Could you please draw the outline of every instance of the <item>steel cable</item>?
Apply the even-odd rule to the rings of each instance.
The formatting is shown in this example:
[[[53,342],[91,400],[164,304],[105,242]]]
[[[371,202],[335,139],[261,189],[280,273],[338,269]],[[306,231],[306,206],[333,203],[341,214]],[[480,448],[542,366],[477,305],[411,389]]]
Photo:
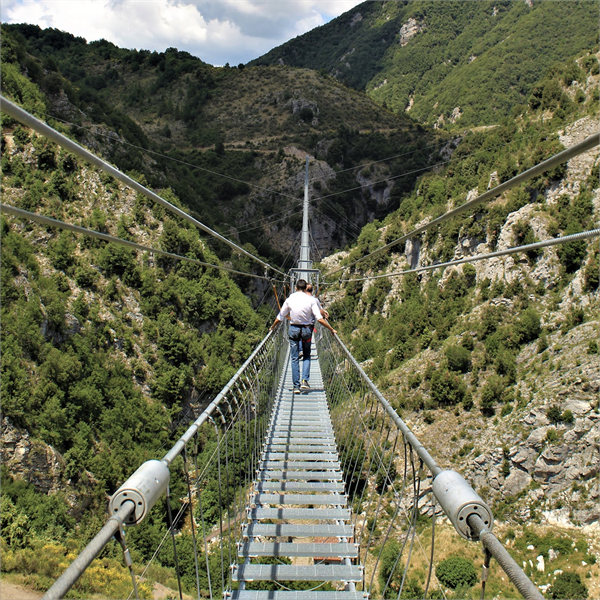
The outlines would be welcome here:
[[[182,455],[183,459],[184,472],[188,493],[188,498],[189,506],[192,537],[194,557],[194,561],[196,580],[196,585],[198,600],[200,600],[199,566],[198,559],[198,554],[196,536],[194,516],[193,507],[193,503],[191,487],[191,481],[188,468],[187,455],[187,448],[184,448]]]
[[[79,157],[106,172],[129,187],[137,191],[216,239],[250,258],[265,267],[285,276],[285,274],[247,251],[210,228],[150,190],[72,140],[30,114],[12,102],[0,95],[3,111],[16,120],[26,125],[61,146],[66,148]]]
[[[199,265],[205,267],[226,271],[235,274],[263,280],[271,280],[271,278],[250,273],[243,272],[227,267],[204,262],[197,259],[176,254],[99,232],[34,213],[20,209],[10,205],[0,204],[0,212],[24,219],[30,220],[41,224],[54,227],[101,240],[114,243],[137,250],[159,255]]]
[[[474,256],[452,261],[419,267],[398,272],[361,278],[342,279],[338,281],[345,283],[372,280],[396,276],[403,276],[409,274],[445,268],[478,261],[501,257],[521,252],[525,253],[534,250],[585,239],[588,239],[600,236],[600,229],[595,229],[584,232],[582,232],[525,245],[485,254]]]
[[[241,183],[265,193],[272,193],[293,200],[293,196],[269,188],[265,188],[231,176],[226,174],[215,171],[181,160],[160,152],[131,143],[121,138],[106,134],[101,131],[82,126],[65,120],[51,114],[45,112],[45,116],[67,125],[77,128],[108,139],[119,144],[139,150],[144,153],[160,157],[179,164],[190,167],[195,170],[199,170],[237,183]],[[7,100],[2,98],[3,102]]]
[[[596,146],[600,143],[600,134],[595,134],[582,141],[503,183],[466,202],[458,207],[445,213],[439,217],[392,241],[378,249],[362,257],[350,264],[333,271],[330,275],[352,267],[357,264],[396,245],[446,221],[483,203],[496,197],[505,191],[554,167],[567,161],[571,158],[587,151]]]
[[[172,541],[173,546],[174,560],[180,600],[183,600],[183,596],[180,572],[175,537],[174,528],[174,524],[172,516],[171,506],[170,499],[170,487],[171,486],[167,485],[166,496],[167,515],[168,521],[168,525],[170,534]]]
[[[416,536],[416,527],[418,515],[419,515],[418,502],[420,487],[420,477],[418,477],[418,471],[415,471],[414,458],[411,446],[410,456],[413,479],[413,517],[411,521],[411,525],[407,533],[407,538],[409,534],[408,532],[412,532],[410,536],[410,542],[408,554],[401,584],[398,593],[397,600],[400,600],[401,595],[408,572],[411,557],[414,544],[414,540]]]

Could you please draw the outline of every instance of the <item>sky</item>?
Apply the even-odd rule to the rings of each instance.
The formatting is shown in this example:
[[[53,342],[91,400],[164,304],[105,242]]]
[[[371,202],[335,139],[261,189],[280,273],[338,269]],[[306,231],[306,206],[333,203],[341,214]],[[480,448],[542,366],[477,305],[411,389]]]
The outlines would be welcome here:
[[[215,66],[234,65],[247,62],[264,54],[272,48],[325,23],[356,6],[365,0],[108,0],[2,0],[0,4],[0,18],[3,23],[30,23],[45,28],[52,27],[84,38],[89,42],[103,38],[122,48],[155,50],[161,52],[170,47],[186,51]]]

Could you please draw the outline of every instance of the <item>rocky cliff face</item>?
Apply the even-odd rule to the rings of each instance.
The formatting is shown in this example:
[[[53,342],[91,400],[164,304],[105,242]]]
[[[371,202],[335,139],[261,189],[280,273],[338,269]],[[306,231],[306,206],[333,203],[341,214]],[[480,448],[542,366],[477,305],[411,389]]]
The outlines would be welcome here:
[[[358,235],[362,226],[373,220],[378,210],[384,212],[389,203],[393,181],[386,182],[385,187],[380,184],[386,177],[376,170],[366,175],[357,168],[351,184],[353,188],[353,200],[349,202],[344,201],[344,207],[336,203],[335,194],[333,199],[335,206],[327,205],[328,187],[336,178],[336,171],[324,160],[309,155],[309,196],[311,203],[311,234],[318,256],[312,256],[317,260],[352,242]],[[305,163],[307,152],[294,146],[286,146],[284,152],[287,161],[281,165],[268,165],[265,161],[260,164],[265,188],[277,188],[281,194],[271,214],[281,214],[281,218],[270,219],[263,225],[255,227],[261,230],[260,236],[268,240],[271,245],[283,253],[295,247],[299,239],[302,221],[301,216],[305,179]],[[231,232],[243,232],[248,222],[266,220],[266,216],[261,218],[264,192],[251,192],[241,214],[236,207],[226,210],[240,225]],[[320,156],[325,155],[331,142],[323,140],[317,149]]]
[[[23,480],[34,486],[37,492],[46,495],[62,493],[69,505],[70,511],[75,518],[79,518],[91,504],[97,487],[97,481],[92,473],[85,471],[78,486],[74,485],[67,475],[65,462],[62,455],[51,446],[39,440],[32,439],[28,431],[12,424],[8,418],[4,417],[1,422],[0,439],[0,462],[5,465],[12,477]]]
[[[560,330],[549,336],[549,359],[542,360],[535,343],[524,349],[518,357],[519,370],[524,375],[518,387],[522,397],[529,399],[509,414],[494,421],[492,427],[480,433],[474,444],[482,453],[475,457],[471,452],[461,466],[466,476],[491,500],[518,501],[512,517],[525,521],[532,518],[536,510],[544,512],[544,517],[565,523],[591,524],[600,519],[600,413],[598,409],[598,397],[600,389],[600,362],[597,354],[588,354],[588,341],[598,336],[599,321],[582,324],[564,335]],[[551,407],[557,407],[560,414],[570,411],[574,418],[568,422],[557,422],[549,418]]]

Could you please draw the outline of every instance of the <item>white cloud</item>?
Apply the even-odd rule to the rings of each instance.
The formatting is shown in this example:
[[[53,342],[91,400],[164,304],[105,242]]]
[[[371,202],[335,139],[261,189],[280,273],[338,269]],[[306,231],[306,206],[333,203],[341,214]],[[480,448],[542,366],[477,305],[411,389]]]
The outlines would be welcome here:
[[[263,54],[272,48],[325,22],[359,4],[359,0],[194,0],[4,0],[0,8],[2,22],[36,24],[43,28],[52,27],[83,37],[89,41],[104,38],[121,47],[163,51],[169,46],[190,52],[208,63],[217,65],[246,62]]]

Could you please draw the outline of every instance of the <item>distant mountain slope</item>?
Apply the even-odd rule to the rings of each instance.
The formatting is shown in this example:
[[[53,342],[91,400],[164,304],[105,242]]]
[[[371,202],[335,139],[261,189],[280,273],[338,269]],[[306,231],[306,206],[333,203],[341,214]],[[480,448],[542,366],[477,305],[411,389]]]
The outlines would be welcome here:
[[[366,2],[329,23],[283,45],[250,63],[254,65],[280,64],[324,70],[352,87],[366,90],[371,97],[400,114],[409,108],[411,115],[423,123],[468,126],[496,123],[525,101],[535,83],[553,63],[571,58],[584,49],[592,49],[598,42],[598,3],[594,1],[446,2],[431,0],[407,2]]]
[[[425,130],[406,115],[394,115],[367,96],[315,71],[290,68],[214,68],[185,52],[171,48],[162,53],[121,49],[103,40],[90,43],[61,31],[28,25],[3,25],[3,92],[43,119],[56,118],[80,141],[125,170],[139,172],[153,188],[172,188],[181,200],[207,224],[252,245],[260,238],[260,251],[280,263],[300,230],[298,194],[302,195],[305,155],[314,157],[310,170],[319,222],[326,221],[318,235],[320,250],[326,253],[343,246],[374,216],[382,217],[399,204],[399,196],[413,187],[417,174],[435,158],[436,133]],[[363,173],[365,163],[403,155]],[[250,221],[258,221],[250,233],[242,233]]]

